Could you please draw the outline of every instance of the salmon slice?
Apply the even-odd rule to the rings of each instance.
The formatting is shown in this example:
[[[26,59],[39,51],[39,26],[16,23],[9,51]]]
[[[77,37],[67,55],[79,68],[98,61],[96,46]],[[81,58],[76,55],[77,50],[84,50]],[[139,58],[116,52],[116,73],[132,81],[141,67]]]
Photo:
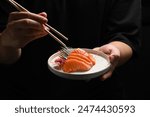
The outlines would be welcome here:
[[[89,58],[79,54],[74,54],[72,55],[71,53],[70,57],[69,55],[67,59],[76,59],[81,61],[85,63],[90,65],[91,67],[93,64],[93,63]]]
[[[64,72],[73,72],[82,71],[86,71],[90,69],[91,67],[91,66],[79,60],[75,59],[68,59],[67,61],[66,59],[64,66],[63,64],[63,68],[62,68]]]
[[[88,53],[84,50],[79,48],[76,49],[71,52],[71,55],[76,54],[74,53],[82,55],[83,58],[84,56],[84,59],[90,59],[90,60],[93,64],[94,66],[96,62],[92,55]],[[86,57],[88,58],[85,58]]]
[[[85,50],[78,48],[74,50],[70,53],[73,54],[71,53],[76,53],[86,56],[88,56],[88,54]]]
[[[78,48],[74,50],[73,50],[69,55],[62,66],[62,70],[65,72],[70,72],[85,71],[90,70],[95,64],[96,62],[93,56],[82,49]]]
[[[96,64],[96,60],[94,58],[90,53],[88,57],[90,59],[94,66]]]

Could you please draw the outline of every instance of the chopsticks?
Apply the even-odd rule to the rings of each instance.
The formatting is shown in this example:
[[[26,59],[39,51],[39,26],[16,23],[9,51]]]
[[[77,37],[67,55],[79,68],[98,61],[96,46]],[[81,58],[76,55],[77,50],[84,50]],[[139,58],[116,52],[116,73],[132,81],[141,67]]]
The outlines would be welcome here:
[[[65,48],[67,48],[66,44],[64,43],[52,33],[50,32],[51,30],[52,31],[57,34],[61,37],[66,40],[68,40],[68,38],[66,37],[61,33],[51,26],[47,24],[43,24],[50,29],[50,31],[48,29],[44,28],[45,31],[54,39],[59,43]],[[9,2],[10,4],[11,2],[11,6],[12,5],[19,11],[30,12],[28,10],[15,1],[13,0],[8,0]]]

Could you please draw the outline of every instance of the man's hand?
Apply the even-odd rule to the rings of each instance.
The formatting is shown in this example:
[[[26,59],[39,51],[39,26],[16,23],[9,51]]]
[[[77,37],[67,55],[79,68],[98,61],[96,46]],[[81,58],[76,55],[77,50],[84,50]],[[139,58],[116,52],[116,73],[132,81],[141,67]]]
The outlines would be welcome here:
[[[8,23],[6,28],[1,34],[1,46],[17,48],[21,48],[23,47],[30,42],[34,40],[44,36],[47,35],[47,32],[45,32],[43,24],[47,23],[47,21],[46,14],[44,13],[37,14],[26,12],[12,12],[9,16]]]
[[[111,67],[109,71],[103,75],[102,75],[100,79],[102,80],[106,80],[107,78],[111,77],[111,76],[113,72],[116,67],[121,65],[125,63],[132,57],[133,51],[131,47],[127,44],[123,42],[119,41],[114,41],[108,44],[104,45],[103,46],[94,48],[94,50],[99,51],[101,51],[107,55],[108,55],[109,59],[110,59]]]
[[[11,64],[18,60],[20,58],[21,54],[21,48],[22,48],[30,42],[34,40],[44,36],[47,35],[47,32],[43,29],[47,27],[44,26],[45,23],[47,23],[47,14],[43,12],[38,14],[36,14],[28,12],[14,12],[10,13],[7,26],[5,30],[4,31],[0,33],[0,64]]]
[[[115,46],[111,44],[109,44],[99,47],[94,48],[94,50],[99,51],[101,51],[107,55],[108,55],[109,59],[110,59],[111,67],[109,71],[100,77],[101,80],[105,80],[110,77],[111,77],[112,74],[119,61],[120,57],[120,53],[119,49],[115,47]]]

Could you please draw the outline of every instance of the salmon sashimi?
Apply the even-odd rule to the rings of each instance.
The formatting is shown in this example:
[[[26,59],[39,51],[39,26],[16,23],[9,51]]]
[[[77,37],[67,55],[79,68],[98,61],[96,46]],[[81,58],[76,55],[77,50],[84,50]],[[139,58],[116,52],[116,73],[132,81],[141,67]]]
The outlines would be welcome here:
[[[71,72],[82,71],[86,71],[90,69],[91,67],[91,66],[87,64],[82,61],[81,61],[74,59],[70,59],[66,60],[66,61],[64,65],[63,64],[62,70],[65,72]]]
[[[76,72],[87,71],[89,70],[95,65],[96,61],[93,56],[89,53],[88,54],[85,50],[78,48],[74,50],[69,54],[69,55],[65,61],[62,66],[62,70],[65,72]]]

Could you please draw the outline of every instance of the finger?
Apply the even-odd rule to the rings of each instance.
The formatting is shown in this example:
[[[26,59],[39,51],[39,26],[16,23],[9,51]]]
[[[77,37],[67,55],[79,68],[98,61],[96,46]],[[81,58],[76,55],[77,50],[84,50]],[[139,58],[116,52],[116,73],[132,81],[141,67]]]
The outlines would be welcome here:
[[[48,21],[46,17],[44,17],[41,15],[36,14],[28,12],[12,12],[11,14],[10,12],[9,19],[8,21],[12,21],[26,18],[27,19],[31,19],[36,21],[42,24],[48,23],[46,22]]]
[[[42,12],[38,14],[40,15],[47,18],[47,13],[46,12]]]
[[[106,54],[109,55],[111,54],[111,49],[107,48],[102,46],[103,47],[97,47],[93,49],[96,51],[101,51]]]
[[[38,31],[29,30],[30,32],[31,33],[27,33],[26,31],[25,35],[22,31],[19,36],[19,40],[16,40],[15,44],[16,42],[16,45],[14,44],[16,47],[21,48],[28,44],[28,43],[32,41],[40,38],[46,35],[46,33]],[[33,31],[33,34],[32,32]],[[35,32],[36,32],[36,33],[35,34]],[[20,37],[21,37],[21,38],[20,39]]]
[[[32,33],[30,35],[26,35],[26,38],[31,39],[33,40],[38,39],[47,35],[48,34],[44,31],[45,32],[39,31],[35,31],[34,29],[33,33],[29,32]]]
[[[98,51],[99,49],[99,47],[95,47],[94,49],[93,47],[93,50]]]
[[[40,30],[44,30],[43,25],[36,21],[29,19],[22,19],[20,20],[19,20],[8,23],[8,27],[22,29],[30,29],[28,28],[33,29]]]
[[[111,65],[108,71],[101,76],[100,79],[103,81],[111,77],[115,68],[115,66],[113,65]]]
[[[120,57],[121,56],[115,55],[110,55],[109,58],[110,62],[112,65],[112,66],[116,67],[119,61]]]
[[[112,71],[110,71],[106,73],[100,77],[100,80],[103,81],[111,77],[112,75]]]

